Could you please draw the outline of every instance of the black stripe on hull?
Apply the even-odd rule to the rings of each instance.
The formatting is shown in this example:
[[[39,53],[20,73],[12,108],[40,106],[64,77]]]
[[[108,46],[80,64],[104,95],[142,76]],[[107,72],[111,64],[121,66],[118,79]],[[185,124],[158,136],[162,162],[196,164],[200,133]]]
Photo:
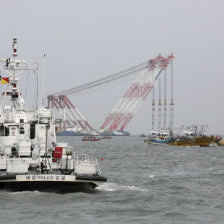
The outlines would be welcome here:
[[[16,192],[17,191],[35,191],[48,192],[63,193],[82,192],[89,192],[93,190],[97,186],[95,183],[91,182],[76,182],[50,181],[16,181],[14,182],[0,182],[0,189],[3,190]]]

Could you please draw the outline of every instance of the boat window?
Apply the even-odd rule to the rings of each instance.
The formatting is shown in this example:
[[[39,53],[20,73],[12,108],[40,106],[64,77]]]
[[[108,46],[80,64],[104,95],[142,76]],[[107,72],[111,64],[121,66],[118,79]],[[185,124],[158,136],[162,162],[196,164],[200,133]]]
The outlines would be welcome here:
[[[25,132],[24,127],[20,127],[20,134],[24,134]]]
[[[9,128],[8,127],[4,127],[5,129],[5,136],[9,136]]]
[[[0,136],[4,136],[5,134],[4,130],[4,126],[0,126]]]
[[[50,117],[41,117],[40,119],[40,123],[43,124],[48,124],[50,121]]]
[[[35,123],[31,123],[33,124],[30,124],[30,139],[34,139],[35,137]]]

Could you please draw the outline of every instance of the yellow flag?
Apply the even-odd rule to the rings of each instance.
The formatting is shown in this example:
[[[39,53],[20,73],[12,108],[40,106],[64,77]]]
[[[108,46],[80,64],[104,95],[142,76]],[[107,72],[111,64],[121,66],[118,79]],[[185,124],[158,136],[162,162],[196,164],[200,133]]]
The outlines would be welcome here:
[[[8,77],[4,77],[4,79],[2,76],[1,80],[1,84],[8,84],[9,82],[9,78]]]

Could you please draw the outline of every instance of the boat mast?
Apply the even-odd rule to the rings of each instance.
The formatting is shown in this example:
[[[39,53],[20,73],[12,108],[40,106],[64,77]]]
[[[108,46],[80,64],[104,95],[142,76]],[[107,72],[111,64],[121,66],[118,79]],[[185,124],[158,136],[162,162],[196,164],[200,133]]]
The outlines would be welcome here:
[[[13,79],[12,86],[13,84],[12,93],[11,101],[13,101],[13,107],[14,109],[16,108],[16,104],[15,100],[13,100],[13,94],[14,96],[17,90],[18,92],[17,88],[16,77],[15,64],[16,58],[18,54],[17,53],[17,39],[15,38],[14,37],[12,46],[13,50],[13,64],[10,64],[10,67],[13,71],[13,77],[12,77]]]
[[[19,84],[18,86],[19,79],[18,75],[19,75],[25,71],[32,71],[36,74],[38,70],[38,66],[36,64],[34,69],[30,68],[27,67],[27,61],[18,59],[17,58],[18,53],[17,52],[17,38],[14,38],[13,41],[12,47],[13,51],[12,58],[4,58],[0,59],[0,63],[1,61],[3,63],[3,67],[0,68],[0,70],[1,70],[8,74],[8,77],[4,77],[7,78],[11,88],[12,88],[11,91],[7,91],[2,93],[3,97],[1,104],[1,110],[2,110],[4,103],[6,97],[10,97],[10,99],[12,106],[12,113],[15,117],[15,112],[18,111],[24,111],[24,105],[25,101],[24,100],[21,96],[21,92],[19,90]]]
[[[161,128],[161,105],[162,107],[161,98],[161,78],[159,78],[159,94],[158,109],[158,130],[162,129]]]
[[[166,93],[167,95],[166,91],[167,93],[166,86],[166,68],[164,71],[164,115],[163,126],[163,130],[166,130],[166,126],[167,112],[167,98]]]
[[[173,92],[173,59],[174,57],[172,53],[170,57],[171,61],[171,95],[170,110],[170,122],[169,127],[171,132],[173,130],[174,116],[174,107]]]
[[[41,105],[42,109],[44,107],[44,103],[45,91],[45,81],[46,73],[45,75],[46,71],[46,54],[44,54],[43,63],[44,64],[43,68],[44,66],[43,70],[42,85],[42,92]]]
[[[155,86],[153,83],[153,87],[152,102],[152,130],[154,130],[155,126]]]
[[[21,73],[23,71],[22,67],[21,70],[19,67],[21,66],[20,63],[25,63],[27,62],[16,59],[18,54],[17,51],[17,38],[15,38],[14,37],[12,46],[13,50],[13,60],[10,59],[10,58],[6,60],[6,69],[13,70],[10,72],[8,71],[9,75],[10,73],[9,82],[12,86],[12,92],[10,93],[11,97],[11,98],[13,113],[15,116],[16,110],[18,110],[23,111],[24,107],[24,101],[21,97],[21,94],[18,87],[18,83],[19,79],[17,76],[16,70],[17,72],[17,70],[21,71],[17,73]],[[8,94],[7,92],[6,95]]]

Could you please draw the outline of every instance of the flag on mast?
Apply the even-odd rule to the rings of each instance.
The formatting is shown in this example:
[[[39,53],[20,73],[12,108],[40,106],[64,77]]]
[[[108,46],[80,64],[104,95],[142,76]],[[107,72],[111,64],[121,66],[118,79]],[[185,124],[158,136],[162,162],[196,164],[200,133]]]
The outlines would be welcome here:
[[[9,77],[1,77],[0,75],[1,83],[2,84],[8,84],[9,82]]]

